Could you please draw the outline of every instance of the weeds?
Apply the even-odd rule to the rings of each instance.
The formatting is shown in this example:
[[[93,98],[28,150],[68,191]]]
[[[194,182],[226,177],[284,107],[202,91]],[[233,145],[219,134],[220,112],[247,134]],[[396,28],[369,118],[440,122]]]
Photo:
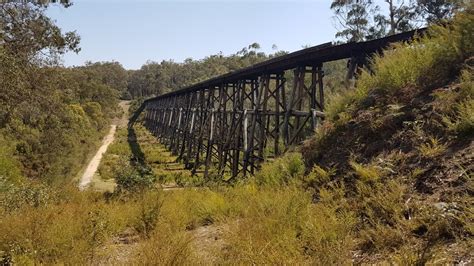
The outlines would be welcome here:
[[[135,230],[143,236],[147,238],[151,235],[152,231],[155,229],[161,210],[163,204],[163,200],[160,193],[156,191],[150,191],[152,192],[142,193],[138,196],[140,197],[139,204],[140,211],[134,226]]]
[[[474,135],[474,99],[468,99],[456,105],[457,109],[457,112],[454,123],[453,122],[452,127],[459,135],[468,137]]]
[[[361,164],[352,161],[348,163],[350,164],[350,165],[353,169],[362,182],[367,183],[374,183],[380,180],[381,174],[381,169],[373,165],[367,165],[365,166]]]
[[[279,185],[288,184],[296,181],[295,177],[302,176],[304,169],[304,165],[303,160],[301,154],[297,153],[287,153],[282,157],[277,159],[273,162],[267,163],[263,165],[261,171],[258,172],[255,177],[256,182],[261,185]]]
[[[439,139],[434,137],[428,137],[428,142],[420,144],[420,145],[417,149],[420,153],[421,156],[425,158],[432,158],[444,153],[447,148],[446,144],[441,143]]]
[[[309,187],[318,188],[319,188],[327,184],[331,181],[331,177],[335,175],[335,169],[326,170],[317,165],[314,165],[311,172],[309,174],[304,177],[304,181]]]
[[[370,94],[380,90],[385,97],[395,95],[405,88],[412,87],[416,88],[414,93],[444,85],[460,74],[464,61],[472,56],[474,51],[473,26],[473,16],[472,7],[468,7],[466,12],[458,14],[450,26],[445,27],[439,26],[433,27],[428,37],[421,37],[414,42],[394,45],[392,50],[385,51],[383,55],[377,55],[372,58],[370,70],[364,70],[357,82],[355,90],[347,90],[331,98],[326,108],[326,116],[330,121],[342,124],[346,123],[350,118],[347,114],[357,109]],[[403,95],[409,99],[415,95]]]

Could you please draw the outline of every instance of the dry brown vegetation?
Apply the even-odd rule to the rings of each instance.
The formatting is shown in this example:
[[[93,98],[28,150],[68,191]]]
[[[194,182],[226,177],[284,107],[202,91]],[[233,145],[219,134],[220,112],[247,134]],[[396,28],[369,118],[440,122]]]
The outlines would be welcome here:
[[[290,153],[262,166],[262,170],[253,177],[230,186],[217,186],[162,191],[155,182],[178,182],[172,171],[166,171],[171,157],[142,126],[136,126],[134,133],[120,131],[101,168],[101,175],[113,177],[119,185],[115,193],[79,192],[73,188],[50,189],[38,184],[19,185],[2,191],[0,215],[0,257],[3,263],[30,264],[251,264],[319,264],[386,263],[407,265],[416,264],[451,264],[472,262],[474,224],[472,167],[474,150],[473,89],[473,13],[469,8],[447,28],[439,28],[432,32],[432,37],[411,45],[401,45],[373,61],[374,74],[365,72],[360,79],[356,89],[335,97],[328,107],[328,118],[313,138],[302,147],[302,154]],[[198,184],[184,171],[178,176],[183,184]]]

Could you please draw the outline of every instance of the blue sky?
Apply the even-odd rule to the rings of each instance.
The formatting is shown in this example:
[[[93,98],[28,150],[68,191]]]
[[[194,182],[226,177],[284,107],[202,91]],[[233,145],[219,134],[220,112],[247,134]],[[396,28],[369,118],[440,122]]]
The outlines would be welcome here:
[[[137,69],[148,60],[159,61],[170,59],[180,62],[187,58],[200,59],[208,55],[222,52],[226,55],[234,53],[254,42],[258,42],[264,52],[272,52],[272,45],[276,44],[279,50],[292,51],[299,50],[304,45],[315,45],[334,40],[335,30],[332,12],[329,8],[330,0],[282,0],[278,1],[264,0],[223,0],[219,1],[187,0],[168,1],[162,0],[116,0],[74,0],[74,5],[67,9],[56,6],[49,7],[48,13],[64,31],[76,30],[81,37],[81,51],[78,55],[71,53],[64,55],[65,66],[80,65],[87,61],[119,61],[128,69]]]

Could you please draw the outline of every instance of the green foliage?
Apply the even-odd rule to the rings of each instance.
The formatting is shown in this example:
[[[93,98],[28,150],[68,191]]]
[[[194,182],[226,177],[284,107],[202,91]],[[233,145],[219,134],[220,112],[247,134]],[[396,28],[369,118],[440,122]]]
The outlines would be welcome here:
[[[102,111],[102,106],[97,102],[86,102],[84,105],[84,111],[87,115],[95,124],[94,126],[97,128],[103,128],[103,125],[107,122],[103,112]]]
[[[474,132],[474,119],[473,115],[474,111],[474,91],[473,72],[470,66],[466,66],[467,69],[462,71],[461,82],[459,88],[448,90],[443,90],[435,92],[436,101],[434,105],[435,109],[443,115],[443,122],[448,128],[459,136],[464,137],[470,137]]]
[[[132,264],[144,264],[151,265],[155,264],[160,265],[190,265],[194,264],[198,261],[197,257],[193,251],[193,240],[192,236],[182,231],[175,231],[173,225],[165,224],[159,227],[148,240],[141,245],[139,249],[139,253],[136,257],[131,259]]]
[[[30,60],[34,58],[37,62],[42,59],[46,61],[53,59],[59,55],[68,51],[78,52],[80,50],[79,46],[80,37],[74,32],[70,32],[62,33],[60,28],[49,18],[45,14],[48,3],[40,1],[21,2],[13,1],[2,1],[0,4],[0,25],[3,25],[0,32],[1,46],[3,46],[14,55],[22,60]],[[68,7],[70,4],[61,2],[64,7]]]
[[[381,177],[381,171],[377,166],[371,165],[363,165],[352,161],[348,163],[350,164],[350,165],[353,169],[362,182],[366,183],[370,183],[377,182]]]
[[[457,132],[461,135],[466,136],[472,136],[474,133],[474,99],[470,99],[465,101],[458,104],[457,107],[457,117],[454,123],[454,127],[456,131]]]
[[[331,121],[336,122],[342,119],[342,124],[348,121],[349,115],[365,101],[372,94],[383,94],[389,97],[407,93],[400,90],[411,88],[416,92],[433,88],[444,85],[460,74],[464,61],[473,55],[474,49],[474,33],[473,12],[470,6],[466,11],[458,14],[448,27],[436,26],[430,30],[430,37],[422,37],[410,44],[400,44],[394,45],[393,49],[385,51],[383,55],[378,55],[373,58],[370,71],[366,70],[362,72],[354,90],[348,90],[332,97],[326,109],[327,118]],[[411,94],[404,97],[412,97],[415,95]]]
[[[378,88],[389,93],[393,93],[397,90],[409,86],[414,86],[420,88],[430,88],[444,84],[448,81],[452,80],[453,74],[459,73],[460,68],[463,62],[472,55],[474,51],[473,38],[474,27],[472,10],[468,9],[465,13],[458,14],[450,26],[444,27],[439,26],[435,27],[431,30],[430,37],[424,37],[414,43],[397,45],[394,50],[387,52],[383,56],[376,56],[373,60],[372,69],[375,74],[373,75],[366,71],[362,75],[358,83],[359,86],[369,89],[372,88]]]
[[[1,256],[0,260],[4,263],[51,264],[67,261],[73,264],[81,264],[91,262],[95,257],[99,247],[117,229],[110,218],[110,214],[98,196],[86,193],[81,194],[75,189],[67,188],[61,193],[43,192],[50,200],[43,202],[38,202],[33,205],[27,204],[7,213],[3,213],[3,218],[0,222],[0,251]],[[21,201],[22,197],[17,199]]]
[[[145,193],[140,195],[141,198],[140,203],[140,212],[135,223],[135,230],[139,233],[146,237],[150,237],[152,232],[156,228],[158,218],[163,204],[163,200],[161,198],[161,193],[157,192],[152,191],[152,192]]]
[[[148,169],[139,169],[130,166],[126,166],[121,169],[119,174],[115,177],[115,181],[117,185],[118,193],[123,192],[139,193],[143,190],[147,188],[151,188],[154,184],[156,180],[156,176],[148,172]]]
[[[257,51],[261,48],[256,42],[234,54],[227,56],[221,54],[212,55],[200,60],[187,59],[182,63],[177,63],[173,61],[150,62],[144,65],[138,70],[129,72],[128,90],[133,99],[159,95],[189,86],[204,80],[252,65],[270,58],[274,56],[284,54],[285,52],[278,52],[273,55],[267,55],[262,52]]]
[[[95,62],[97,63],[90,62],[86,62],[85,66],[81,68],[89,74],[94,76],[98,81],[111,88],[118,92],[118,95],[122,96],[127,95],[127,91],[128,73],[119,62],[111,61],[113,62]]]
[[[11,185],[18,185],[23,177],[20,170],[19,163],[11,155],[13,152],[13,145],[7,141],[0,134],[0,193],[4,191]]]
[[[459,10],[463,2],[459,0],[438,0],[436,1],[422,0],[411,1],[407,3],[403,1],[393,0],[388,0],[381,2],[371,1],[333,0],[330,7],[334,12],[338,23],[341,28],[336,34],[336,36],[348,41],[361,41],[374,39],[401,32],[405,32],[414,28],[421,22],[425,21],[428,23],[440,23],[453,17],[454,12]]]
[[[366,87],[358,86],[356,88],[344,91],[334,94],[329,98],[327,108],[326,106],[325,114],[328,120],[335,122],[338,124],[343,124],[347,123],[351,116],[350,113],[354,108],[354,106],[361,102],[361,101],[367,97],[368,91]]]
[[[5,214],[11,213],[20,209],[20,210],[26,208],[44,206],[50,203],[55,198],[55,194],[51,190],[51,189],[41,184],[31,184],[27,183],[17,184],[12,185],[7,183],[9,185],[2,188],[3,189],[0,194],[0,213]]]
[[[276,263],[291,264],[322,264],[329,263],[341,264],[348,263],[352,246],[350,238],[354,220],[350,212],[341,211],[340,207],[345,204],[339,198],[328,195],[340,194],[335,191],[328,192],[325,203],[313,204],[311,194],[291,186],[285,187],[255,187],[251,185],[247,185],[233,189],[228,196],[231,201],[229,202],[231,214],[235,212],[240,217],[238,221],[230,224],[224,236],[224,240],[228,245],[222,255],[221,262],[231,261],[237,264],[272,264]]]
[[[340,37],[350,42],[357,42],[365,40],[365,38],[369,30],[370,24],[369,17],[369,13],[373,3],[370,1],[351,1],[335,0],[331,2],[330,7],[335,13],[337,19],[339,23],[343,28],[342,30],[336,33],[336,37]]]
[[[453,113],[444,120],[448,122],[448,126],[460,135],[468,137],[474,135],[474,83],[473,79],[474,73],[471,66],[471,69],[464,70],[462,73],[460,89],[460,93],[454,98],[459,98],[459,100],[457,99],[450,101],[451,105],[450,108]],[[445,112],[449,115],[449,111]]]
[[[314,165],[310,173],[304,177],[304,180],[306,184],[310,187],[316,188],[320,188],[327,184],[331,181],[331,177],[335,174],[334,173],[333,169],[327,170],[324,169],[317,165]]]
[[[4,47],[0,47],[0,92],[3,96],[0,100],[0,129],[5,137],[9,139],[15,139],[15,147],[8,149],[10,155],[20,163],[22,172],[28,177],[42,178],[54,182],[62,182],[65,176],[77,173],[82,164],[87,158],[89,152],[101,138],[101,130],[106,128],[109,120],[115,113],[117,102],[117,93],[111,88],[103,84],[92,70],[85,68],[77,68],[43,67],[39,65],[25,63],[21,57],[11,56]]]
[[[131,101],[129,109],[129,113],[128,116],[131,117],[138,109],[142,104],[144,102],[144,98],[136,98]]]
[[[255,181],[260,185],[280,185],[289,184],[296,181],[295,179],[303,174],[304,170],[304,163],[301,154],[297,153],[286,153],[283,157],[275,159],[275,161],[263,164],[261,170],[255,176]]]

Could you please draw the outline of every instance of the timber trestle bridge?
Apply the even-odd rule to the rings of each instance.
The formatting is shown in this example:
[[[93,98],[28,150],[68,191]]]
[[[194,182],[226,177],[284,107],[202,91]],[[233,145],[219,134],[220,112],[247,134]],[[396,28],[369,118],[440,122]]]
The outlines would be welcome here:
[[[212,173],[230,178],[254,172],[260,162],[279,155],[291,146],[298,144],[314,132],[315,128],[324,117],[324,102],[323,63],[343,59],[349,59],[348,76],[352,75],[357,67],[365,64],[370,56],[381,51],[392,43],[412,40],[416,35],[426,30],[422,29],[394,35],[379,39],[363,42],[334,45],[327,43],[280,56],[255,65],[210,79],[188,87],[146,100],[132,118],[131,125],[141,112],[145,112],[144,117],[145,126],[183,162],[188,169],[192,169],[193,174],[202,170],[206,178]]]

